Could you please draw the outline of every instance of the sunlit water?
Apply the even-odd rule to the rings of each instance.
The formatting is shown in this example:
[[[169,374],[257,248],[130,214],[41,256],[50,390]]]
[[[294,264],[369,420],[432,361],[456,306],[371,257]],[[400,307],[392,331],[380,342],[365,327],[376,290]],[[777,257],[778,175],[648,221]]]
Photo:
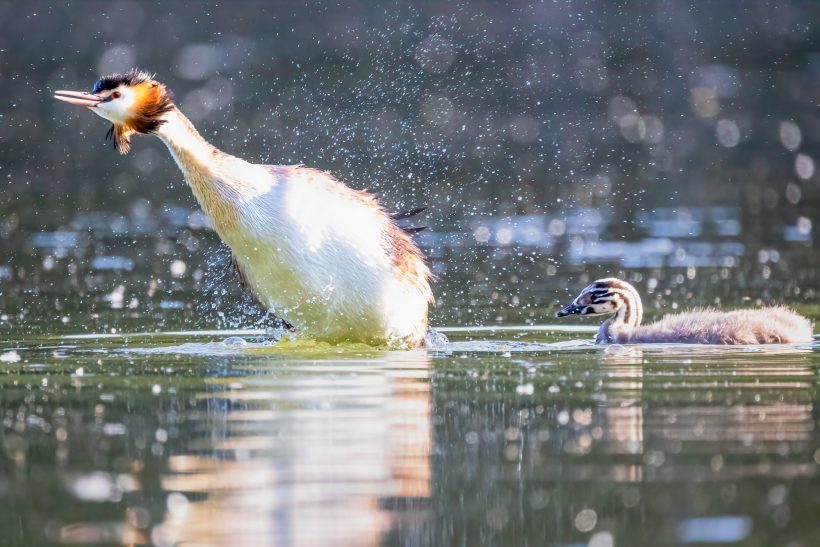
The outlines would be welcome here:
[[[741,542],[748,545],[811,545],[820,527],[816,518],[820,435],[816,432],[820,353],[812,345],[775,347],[629,346],[596,347],[589,342],[590,330],[545,326],[522,329],[444,329],[451,341],[430,350],[402,352],[295,342],[274,345],[258,330],[32,337],[2,342],[0,388],[3,414],[0,492],[2,545],[121,543],[220,545],[307,544],[342,545],[398,544],[427,545],[617,545]]]
[[[741,241],[731,208],[643,217],[645,237],[628,242],[606,236],[612,225],[589,209],[554,215],[478,219],[450,232],[434,229],[420,238],[438,276],[432,322],[449,340],[424,350],[401,352],[363,346],[333,346],[302,340],[275,340],[268,321],[240,291],[196,212],[168,207],[162,215],[82,215],[55,231],[18,232],[2,243],[6,258],[0,274],[0,545],[102,544],[211,545],[589,545],[593,547],[678,544],[813,545],[819,532],[818,507],[820,352],[817,345],[724,347],[665,345],[596,347],[592,342],[595,324],[582,319],[553,324],[552,314],[593,276],[624,275],[642,291],[649,320],[662,313],[699,305],[756,306],[764,302],[787,302],[817,320],[817,259],[800,240],[765,247]]]

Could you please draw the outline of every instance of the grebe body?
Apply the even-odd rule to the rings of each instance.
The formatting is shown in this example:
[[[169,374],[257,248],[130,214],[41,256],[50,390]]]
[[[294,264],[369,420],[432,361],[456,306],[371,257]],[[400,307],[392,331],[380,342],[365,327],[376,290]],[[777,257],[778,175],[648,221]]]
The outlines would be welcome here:
[[[196,198],[222,240],[231,248],[234,262],[244,282],[262,304],[308,338],[331,342],[360,342],[413,348],[423,343],[427,328],[428,305],[434,300],[429,284],[430,272],[418,247],[371,194],[351,189],[323,171],[299,166],[255,165],[221,151],[207,142],[174,104],[169,92],[146,73],[134,71],[100,79],[90,93],[59,91],[54,97],[69,103],[87,107],[113,123],[110,133],[120,153],[127,154],[133,133],[155,134],[166,144]]]
[[[752,310],[738,310],[726,312],[709,309],[701,309],[666,316],[654,323],[642,325],[643,310],[640,295],[630,283],[614,278],[607,278],[598,280],[586,287],[573,302],[558,311],[558,317],[574,314],[587,315],[613,314],[601,326],[596,337],[596,344],[672,343],[697,344],[779,344],[808,343],[813,340],[813,329],[811,323],[805,318],[785,307],[771,307]]]

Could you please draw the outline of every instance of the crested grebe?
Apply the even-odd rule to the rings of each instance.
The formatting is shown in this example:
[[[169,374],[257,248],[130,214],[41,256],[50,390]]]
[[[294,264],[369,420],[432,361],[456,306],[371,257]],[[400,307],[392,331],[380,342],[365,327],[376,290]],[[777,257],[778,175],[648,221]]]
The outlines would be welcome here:
[[[414,215],[418,210],[390,216],[373,195],[349,188],[328,173],[303,166],[253,164],[226,153],[209,144],[175,105],[171,93],[150,74],[135,70],[105,77],[97,81],[90,92],[56,91],[55,99],[85,107],[112,123],[108,133],[121,155],[129,152],[133,134],[154,134],[166,144],[202,209],[209,216],[218,235],[230,247],[241,278],[263,305],[308,338],[333,342],[347,341],[415,348],[423,342],[427,328],[428,304],[433,302],[428,265],[410,235],[415,229],[401,229],[394,221]]]
[[[805,318],[785,307],[771,307],[752,310],[739,310],[724,312],[708,309],[695,310],[667,316],[652,324],[641,325],[643,311],[640,297],[637,291],[630,283],[614,278],[607,278],[598,280],[586,287],[573,302],[560,310],[556,316],[561,317],[572,314],[591,315],[616,314],[601,325],[596,338],[597,344],[658,343],[714,344],[784,344],[813,342],[813,331],[811,323]]]

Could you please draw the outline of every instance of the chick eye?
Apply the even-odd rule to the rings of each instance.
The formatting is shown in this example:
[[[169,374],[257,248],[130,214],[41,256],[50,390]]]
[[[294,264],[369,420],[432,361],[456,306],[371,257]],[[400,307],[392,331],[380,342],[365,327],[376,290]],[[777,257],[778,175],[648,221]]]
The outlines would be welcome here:
[[[115,99],[119,98],[121,97],[121,93],[119,91],[115,91],[110,95]]]

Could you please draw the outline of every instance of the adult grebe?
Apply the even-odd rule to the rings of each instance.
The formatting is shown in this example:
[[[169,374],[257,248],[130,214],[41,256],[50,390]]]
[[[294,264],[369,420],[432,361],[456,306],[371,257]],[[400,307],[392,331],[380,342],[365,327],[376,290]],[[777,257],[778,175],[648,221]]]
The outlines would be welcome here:
[[[811,322],[786,307],[771,307],[753,310],[737,310],[728,312],[706,309],[697,310],[666,316],[653,324],[641,325],[643,311],[640,297],[637,291],[630,283],[614,278],[607,278],[598,280],[586,287],[575,300],[557,313],[558,317],[574,314],[589,315],[616,314],[601,325],[596,338],[597,344],[620,343],[753,344],[775,344],[808,343],[813,341],[813,331]]]
[[[154,134],[164,141],[219,236],[230,247],[241,278],[262,304],[308,338],[332,342],[352,341],[414,348],[423,342],[427,327],[428,304],[434,301],[429,283],[430,273],[423,256],[407,232],[394,223],[419,211],[390,216],[373,195],[349,188],[325,172],[301,166],[256,165],[225,153],[208,143],[174,104],[171,93],[148,73],[134,70],[101,78],[89,92],[56,91],[55,99],[85,107],[114,124],[108,131],[121,155],[129,152],[132,134]]]

